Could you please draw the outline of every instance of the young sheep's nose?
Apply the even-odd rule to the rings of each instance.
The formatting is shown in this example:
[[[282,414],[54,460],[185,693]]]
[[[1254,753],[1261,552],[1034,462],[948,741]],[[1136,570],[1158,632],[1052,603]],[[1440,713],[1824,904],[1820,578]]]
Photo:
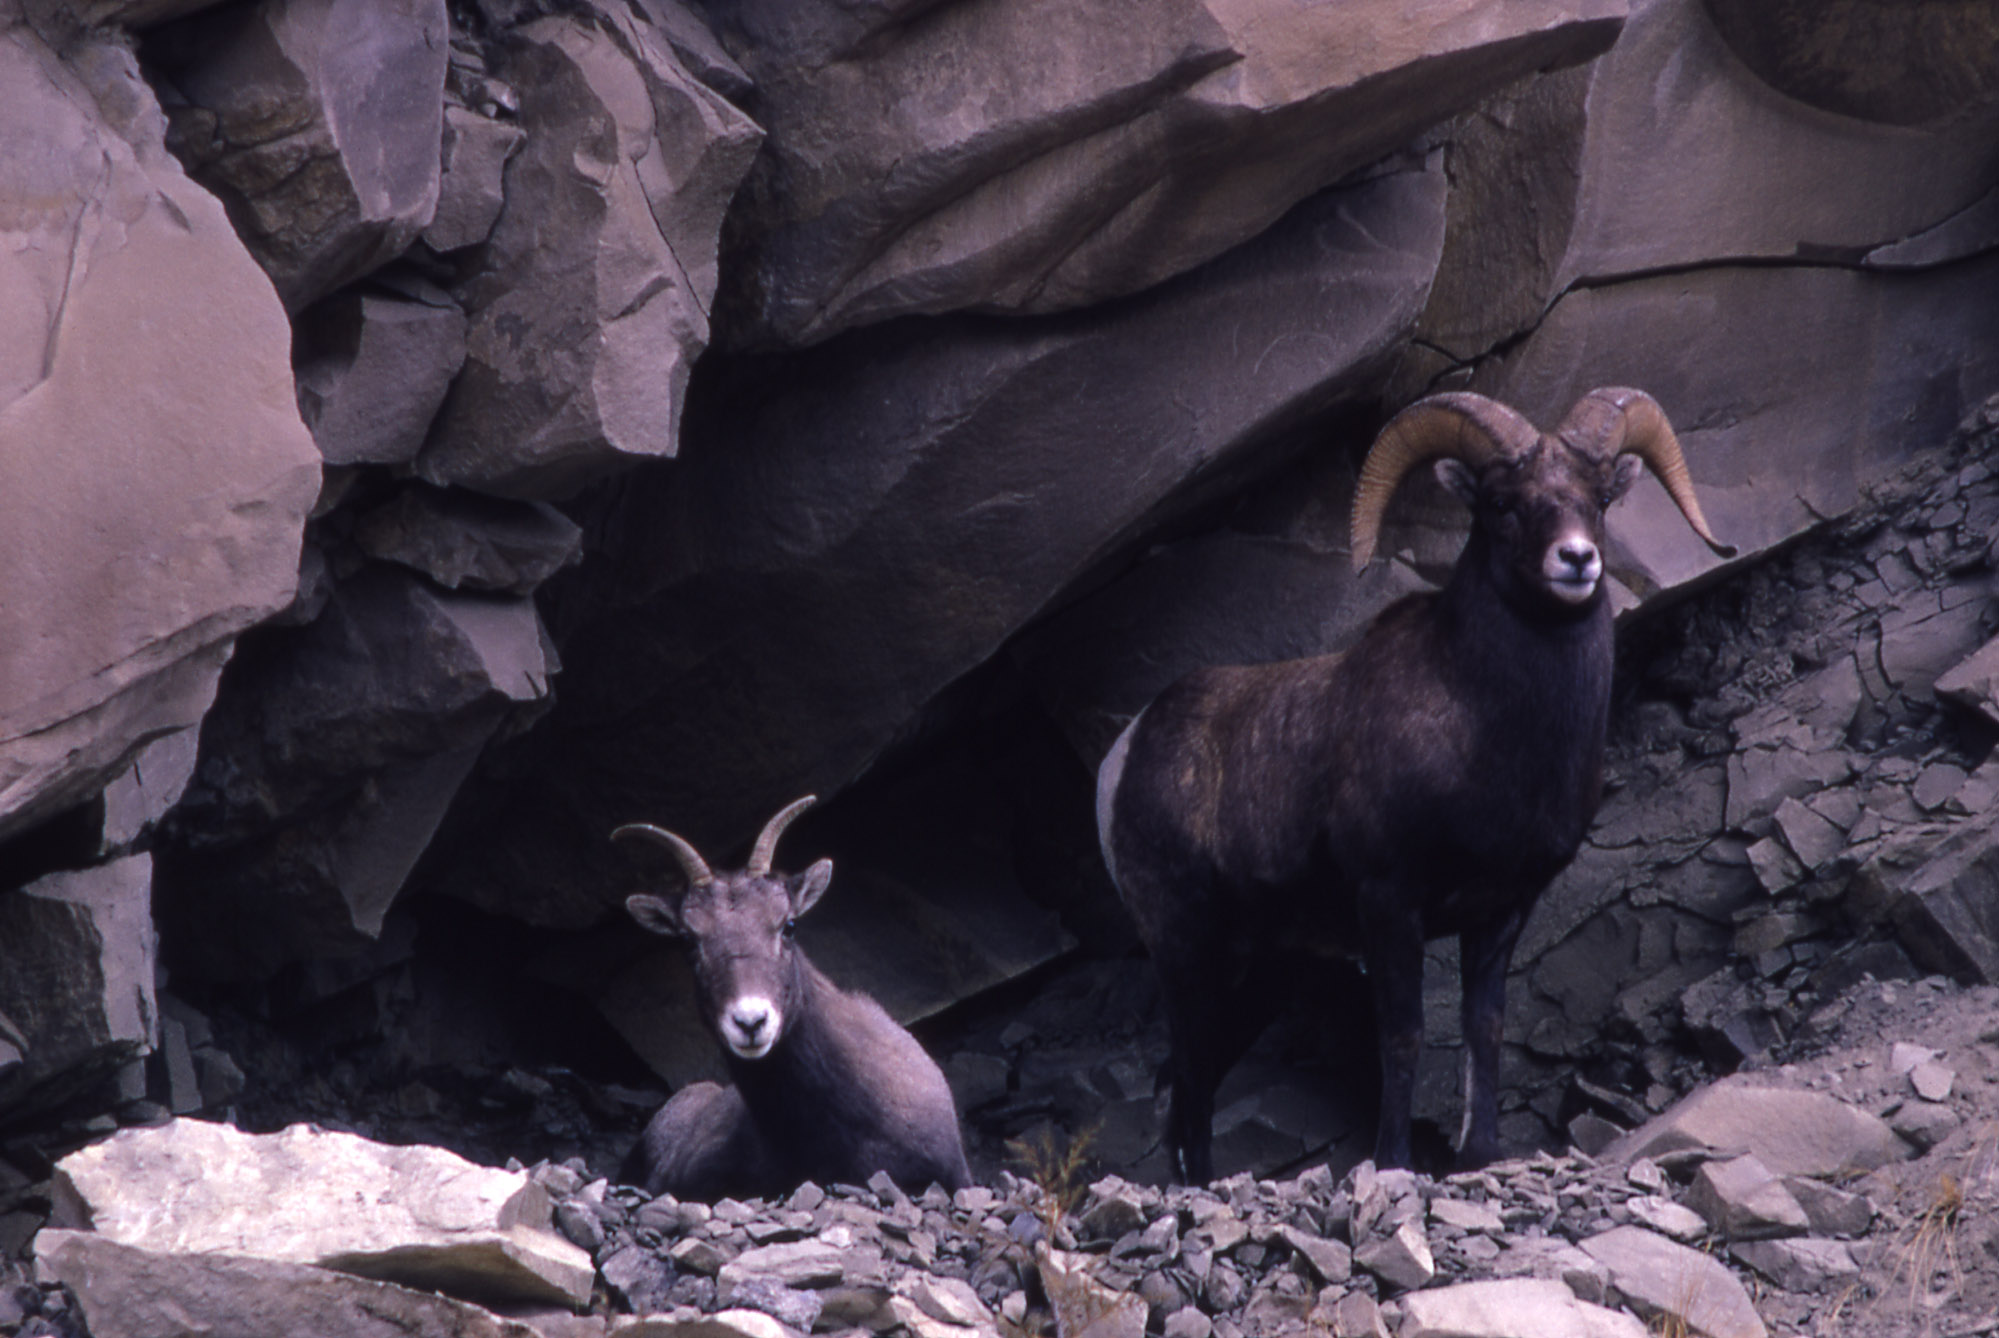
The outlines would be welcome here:
[[[770,1021],[772,1010],[767,1001],[760,999],[739,1000],[731,1010],[731,1020],[746,1041],[753,1043],[761,1039],[761,1034]]]
[[[1558,549],[1558,558],[1576,573],[1586,572],[1597,559],[1597,550],[1593,543],[1572,540],[1562,543]]]

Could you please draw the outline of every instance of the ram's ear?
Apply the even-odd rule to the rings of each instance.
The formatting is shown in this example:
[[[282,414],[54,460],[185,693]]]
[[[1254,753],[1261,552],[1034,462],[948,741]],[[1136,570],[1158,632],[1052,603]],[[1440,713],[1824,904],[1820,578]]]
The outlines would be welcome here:
[[[792,914],[794,918],[803,915],[813,907],[826,891],[833,873],[833,862],[829,859],[821,859],[793,879],[791,891]]]
[[[1433,468],[1435,476],[1445,489],[1468,506],[1474,506],[1477,498],[1477,476],[1468,464],[1454,458],[1444,457],[1435,461]]]
[[[1646,467],[1645,461],[1637,455],[1628,453],[1619,456],[1614,464],[1612,476],[1608,490],[1610,498],[1614,501],[1624,496],[1635,483]]]
[[[654,933],[670,937],[680,937],[686,933],[685,924],[681,917],[679,903],[648,894],[636,894],[626,898],[626,907],[631,916],[644,928]]]

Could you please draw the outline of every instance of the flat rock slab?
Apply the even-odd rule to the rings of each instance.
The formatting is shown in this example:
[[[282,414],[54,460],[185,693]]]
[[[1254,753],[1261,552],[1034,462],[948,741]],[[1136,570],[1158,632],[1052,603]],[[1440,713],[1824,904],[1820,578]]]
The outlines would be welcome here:
[[[1712,1338],[1766,1338],[1767,1330],[1742,1285],[1726,1267],[1709,1256],[1639,1227],[1625,1226],[1585,1240],[1580,1248],[1609,1269],[1611,1288],[1642,1315],[1670,1315],[1684,1321],[1691,1333]]]
[[[1580,1301],[1564,1283],[1550,1280],[1520,1278],[1466,1283],[1413,1293],[1402,1301],[1404,1319],[1397,1338],[1645,1338],[1646,1326],[1629,1314]]]
[[[390,1146],[301,1124],[272,1135],[247,1134],[225,1125],[181,1119],[156,1128],[129,1129],[61,1160],[54,1176],[55,1225],[94,1229],[103,1239],[162,1255],[224,1255],[289,1264],[307,1264],[472,1298],[586,1304],[595,1272],[589,1254],[550,1232],[551,1202],[525,1175],[478,1166],[439,1148]]]
[[[453,1338],[538,1338],[535,1328],[498,1317],[476,1306],[427,1292],[300,1264],[211,1254],[161,1253],[132,1247],[95,1232],[46,1229],[36,1239],[36,1268],[40,1281],[64,1283],[74,1292],[94,1338],[176,1338],[193,1333],[209,1338],[267,1338],[281,1334],[310,1334],[317,1338],[407,1338],[446,1334]]]
[[[1694,1148],[1753,1153],[1775,1174],[1831,1178],[1875,1168],[1907,1156],[1908,1150],[1881,1119],[1823,1093],[1752,1085],[1738,1077],[1725,1079],[1699,1090],[1611,1145],[1604,1153],[1605,1160],[1626,1161]]]

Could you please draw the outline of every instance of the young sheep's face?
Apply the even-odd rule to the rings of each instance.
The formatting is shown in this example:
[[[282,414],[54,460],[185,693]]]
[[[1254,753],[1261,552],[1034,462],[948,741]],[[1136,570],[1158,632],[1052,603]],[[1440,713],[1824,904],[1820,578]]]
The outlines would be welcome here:
[[[629,898],[626,905],[635,919],[649,930],[679,939],[687,947],[697,983],[697,1000],[707,1026],[732,1053],[748,1061],[764,1058],[775,1048],[795,1014],[800,992],[800,954],[793,938],[797,919],[822,896],[831,877],[831,861],[822,860],[800,875],[725,873],[675,899],[641,895]]]
[[[1515,459],[1496,461],[1477,473],[1453,458],[1439,461],[1438,478],[1473,509],[1474,526],[1487,538],[1486,558],[1501,589],[1530,604],[1540,604],[1555,610],[1581,611],[1599,594],[1603,572],[1604,512],[1627,491],[1644,465],[1632,454],[1602,462],[1545,437],[1534,449]]]

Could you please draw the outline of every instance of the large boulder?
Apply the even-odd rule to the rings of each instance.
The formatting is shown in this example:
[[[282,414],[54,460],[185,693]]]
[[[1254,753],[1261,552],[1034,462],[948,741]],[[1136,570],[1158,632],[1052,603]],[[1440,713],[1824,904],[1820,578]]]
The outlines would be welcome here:
[[[247,1134],[225,1124],[179,1119],[157,1128],[128,1129],[62,1159],[53,1177],[54,1226],[93,1231],[104,1240],[157,1254],[216,1255],[315,1266],[477,1300],[585,1305],[595,1275],[588,1254],[553,1231],[551,1200],[526,1174],[478,1166],[438,1147],[381,1145],[354,1135],[298,1125],[272,1135]]]
[[[438,201],[443,93],[449,38],[445,0],[268,0],[197,16],[158,35],[154,55],[182,102],[170,108],[176,150],[195,174],[229,204],[233,221],[293,312],[405,251],[430,222]]]
[[[150,911],[151,859],[142,853],[83,871],[51,874],[19,890],[0,892],[0,1019],[19,1062],[0,1069],[0,1110],[11,1119],[55,1106],[152,1048],[157,1038],[155,939]]]
[[[1711,1256],[1640,1227],[1620,1226],[1581,1241],[1581,1249],[1608,1269],[1612,1292],[1641,1315],[1699,1338],[1766,1338],[1767,1330],[1744,1286],[1725,1265]]]
[[[1910,1150],[1878,1117],[1825,1093],[1757,1084],[1748,1074],[1723,1079],[1695,1092],[1650,1121],[1616,1140],[1603,1153],[1604,1160],[1629,1161],[1693,1148],[1728,1153],[1750,1153],[1774,1174],[1833,1179],[1871,1170],[1908,1155]]]
[[[554,496],[637,457],[673,455],[678,447],[682,404],[691,365],[706,346],[717,275],[716,246],[723,214],[762,138],[757,125],[685,71],[662,31],[622,5],[537,19],[512,33],[497,71],[519,91],[519,126],[528,138],[505,166],[506,199],[484,245],[471,253],[456,291],[470,318],[466,363],[418,465],[424,478],[510,496]]]
[[[410,1338],[415,1335],[461,1338],[542,1338],[545,1330],[424,1289],[359,1278],[306,1265],[213,1254],[184,1254],[134,1248],[90,1231],[45,1229],[36,1236],[34,1248],[37,1279],[69,1287],[94,1338],[176,1338],[194,1331],[211,1338],[268,1338],[276,1334],[313,1334],[317,1338]]]
[[[318,486],[318,459],[293,404],[284,314],[212,196],[195,186],[162,147],[164,121],[125,47],[84,42],[60,60],[3,4],[0,8],[0,197],[10,203],[0,227],[0,501],[0,591],[0,838],[17,832],[97,792],[150,740],[195,725],[208,705],[234,636],[287,604],[296,585],[301,528]]]
[[[450,860],[447,886],[457,894],[550,924],[585,923],[602,915],[619,885],[597,852],[610,825],[629,818],[666,823],[707,849],[725,848],[799,793],[837,789],[877,758],[948,684],[986,659],[1069,584],[1195,492],[1314,412],[1370,394],[1422,300],[1437,254],[1443,182],[1433,169],[1402,170],[1314,199],[1260,241],[1151,294],[1083,318],[1007,321],[960,318],[869,331],[800,355],[742,358],[724,370],[689,425],[701,448],[600,498],[605,556],[561,589],[553,610],[566,668],[556,715],[526,743],[492,809],[509,841],[473,840]]]
[[[1467,0],[1422,7],[1104,0],[857,9],[820,0],[712,7],[757,87],[755,106],[772,135],[734,223],[747,263],[730,276],[731,339],[801,344],[892,315],[972,309],[1038,313],[1078,308],[1137,291],[1198,265],[1264,230],[1293,205],[1520,76],[1593,57],[1613,40],[1626,8],[1622,0]]]
[[[203,731],[200,767],[161,851],[160,914],[173,940],[172,961],[210,978],[261,978],[292,958],[359,952],[380,933],[383,920],[480,750],[502,727],[522,725],[545,707],[555,663],[531,599],[445,591],[407,571],[377,563],[338,584],[318,618],[302,628],[272,627],[247,638]]]

